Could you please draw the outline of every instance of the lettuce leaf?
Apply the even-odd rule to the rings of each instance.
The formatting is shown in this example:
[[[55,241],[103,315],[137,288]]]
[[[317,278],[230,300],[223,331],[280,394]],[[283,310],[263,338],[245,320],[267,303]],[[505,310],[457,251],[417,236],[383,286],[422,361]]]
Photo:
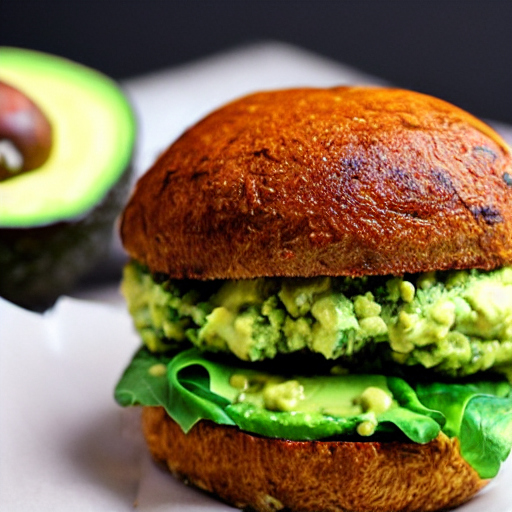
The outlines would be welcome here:
[[[336,436],[356,436],[359,423],[366,421],[375,422],[375,434],[384,433],[405,436],[413,442],[426,443],[434,439],[442,431],[451,437],[458,436],[462,455],[483,478],[490,478],[496,475],[502,462],[507,458],[512,446],[512,395],[510,383],[504,381],[486,381],[461,384],[448,383],[414,384],[397,377],[351,375],[349,379],[357,391],[377,381],[385,381],[395,401],[395,406],[376,416],[371,412],[343,415],[338,415],[332,412],[287,411],[269,411],[252,403],[237,402],[238,390],[230,385],[230,377],[237,372],[246,375],[257,374],[254,370],[224,364],[211,360],[195,348],[181,352],[173,357],[152,353],[143,347],[135,355],[116,387],[115,398],[122,406],[140,405],[164,407],[167,412],[186,432],[199,420],[208,419],[220,424],[235,425],[244,430],[255,434],[293,440],[318,440]],[[343,377],[332,377],[333,382],[341,384]]]
[[[115,389],[114,398],[122,406],[140,405],[145,406],[161,406],[182,427],[184,431],[188,431],[199,419],[208,419],[220,424],[235,425],[234,421],[225,413],[224,409],[231,401],[211,391],[210,384],[211,378],[226,371],[222,366],[214,364],[200,357],[196,351],[183,352],[172,358],[153,353],[144,347],[137,352],[123,374]]]
[[[437,409],[445,416],[447,420],[444,430],[446,434],[452,437],[458,437],[462,456],[471,466],[475,468],[482,478],[493,478],[497,473],[501,464],[509,455],[512,445],[512,395],[510,383],[504,381],[484,381],[465,384],[452,384],[434,383],[427,385],[417,385],[418,396],[425,405]]]
[[[129,365],[124,372],[115,390],[114,395],[115,400],[122,406],[144,405],[147,406],[163,406],[169,414],[169,385],[166,376],[167,366],[172,358],[161,354],[157,356],[153,354],[145,348],[141,348],[133,357]]]
[[[459,435],[462,456],[471,466],[477,469],[482,478],[491,478],[496,475],[500,467],[501,462],[505,460],[510,453],[512,442],[512,396],[501,398],[490,395],[477,395],[468,404],[463,419]]]

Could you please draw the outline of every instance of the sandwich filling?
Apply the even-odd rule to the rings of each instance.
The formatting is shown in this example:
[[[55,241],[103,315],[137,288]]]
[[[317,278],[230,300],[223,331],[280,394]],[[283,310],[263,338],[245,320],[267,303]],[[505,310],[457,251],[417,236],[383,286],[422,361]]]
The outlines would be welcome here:
[[[307,279],[273,278],[233,281],[174,281],[153,276],[137,263],[131,263],[125,270],[122,288],[135,323],[145,345],[153,352],[164,352],[179,346],[194,346],[204,352],[228,352],[245,361],[261,361],[282,354],[311,352],[329,360],[341,360],[350,366],[359,353],[377,350],[380,358],[408,366],[417,365],[451,376],[469,375],[488,369],[507,371],[512,365],[512,268],[504,268],[490,272],[472,271],[441,272],[397,277],[338,278],[324,277]]]
[[[137,353],[116,387],[116,400],[123,405],[161,406],[186,431],[203,418],[261,435],[296,440],[338,439],[345,440],[395,439],[426,444],[442,432],[459,438],[462,455],[484,479],[495,475],[512,447],[512,269],[504,268],[490,272],[470,271],[442,272],[396,277],[284,279],[266,278],[244,281],[172,281],[163,276],[153,275],[134,261],[126,267],[122,289],[144,345]]]

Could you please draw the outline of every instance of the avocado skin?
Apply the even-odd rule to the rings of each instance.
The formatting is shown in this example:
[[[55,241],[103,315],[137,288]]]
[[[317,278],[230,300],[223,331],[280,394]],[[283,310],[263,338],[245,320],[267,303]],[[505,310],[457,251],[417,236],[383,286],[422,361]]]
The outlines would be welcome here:
[[[46,225],[26,228],[12,228],[0,227],[0,296],[22,307],[36,311],[43,311],[51,307],[61,295],[69,293],[80,278],[90,270],[107,254],[112,236],[114,223],[128,197],[133,175],[133,168],[131,161],[120,178],[103,198],[88,212],[79,218]]]

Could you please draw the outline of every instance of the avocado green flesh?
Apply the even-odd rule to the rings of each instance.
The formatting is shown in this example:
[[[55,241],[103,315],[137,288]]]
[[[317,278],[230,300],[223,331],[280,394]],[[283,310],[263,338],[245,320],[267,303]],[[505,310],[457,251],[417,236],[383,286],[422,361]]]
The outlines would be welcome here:
[[[37,52],[15,48],[0,47],[0,79],[25,92],[44,112],[52,125],[53,144],[49,159],[38,169],[0,183],[0,227],[28,227],[45,225],[85,216],[96,204],[102,200],[127,169],[131,158],[135,135],[135,121],[132,111],[123,94],[113,81],[93,70],[61,58]]]
[[[413,275],[405,277],[347,278],[278,279],[265,278],[241,281],[217,281],[204,284],[197,282],[157,281],[140,265],[131,262],[125,269],[122,288],[137,329],[151,351],[165,351],[177,346],[194,345],[203,351],[230,352],[243,361],[257,361],[288,353],[309,351],[334,360],[341,357],[346,364],[364,348],[376,347],[381,355],[397,364],[416,365],[454,376],[468,375],[490,369],[506,372],[512,366],[512,268],[504,268],[489,272],[475,270]]]

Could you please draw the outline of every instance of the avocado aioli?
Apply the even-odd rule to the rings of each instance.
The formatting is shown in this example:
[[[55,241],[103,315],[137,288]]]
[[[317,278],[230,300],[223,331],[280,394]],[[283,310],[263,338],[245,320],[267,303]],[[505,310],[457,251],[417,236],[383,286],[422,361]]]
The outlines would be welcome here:
[[[306,424],[319,415],[341,418],[357,418],[355,428],[358,435],[365,437],[370,436],[374,433],[378,423],[377,418],[387,411],[398,406],[387,386],[385,377],[377,375],[366,375],[297,377],[290,380],[280,376],[257,373],[245,374],[235,373],[229,378],[229,384],[238,391],[232,403],[247,405],[246,414],[254,415],[255,408],[261,410],[306,414]]]
[[[168,280],[159,276],[154,277],[142,266],[134,262],[125,268],[122,290],[143,342],[153,352],[164,352],[181,344],[191,344],[203,351],[231,352],[241,360],[257,361],[292,352],[307,351],[323,355],[326,359],[349,358],[370,344],[377,345],[397,363],[408,365],[418,365],[455,376],[468,375],[488,369],[507,371],[512,363],[512,268],[507,267],[488,272],[478,270],[426,273],[402,277],[318,278],[262,278],[251,280],[229,280],[205,282]]]

